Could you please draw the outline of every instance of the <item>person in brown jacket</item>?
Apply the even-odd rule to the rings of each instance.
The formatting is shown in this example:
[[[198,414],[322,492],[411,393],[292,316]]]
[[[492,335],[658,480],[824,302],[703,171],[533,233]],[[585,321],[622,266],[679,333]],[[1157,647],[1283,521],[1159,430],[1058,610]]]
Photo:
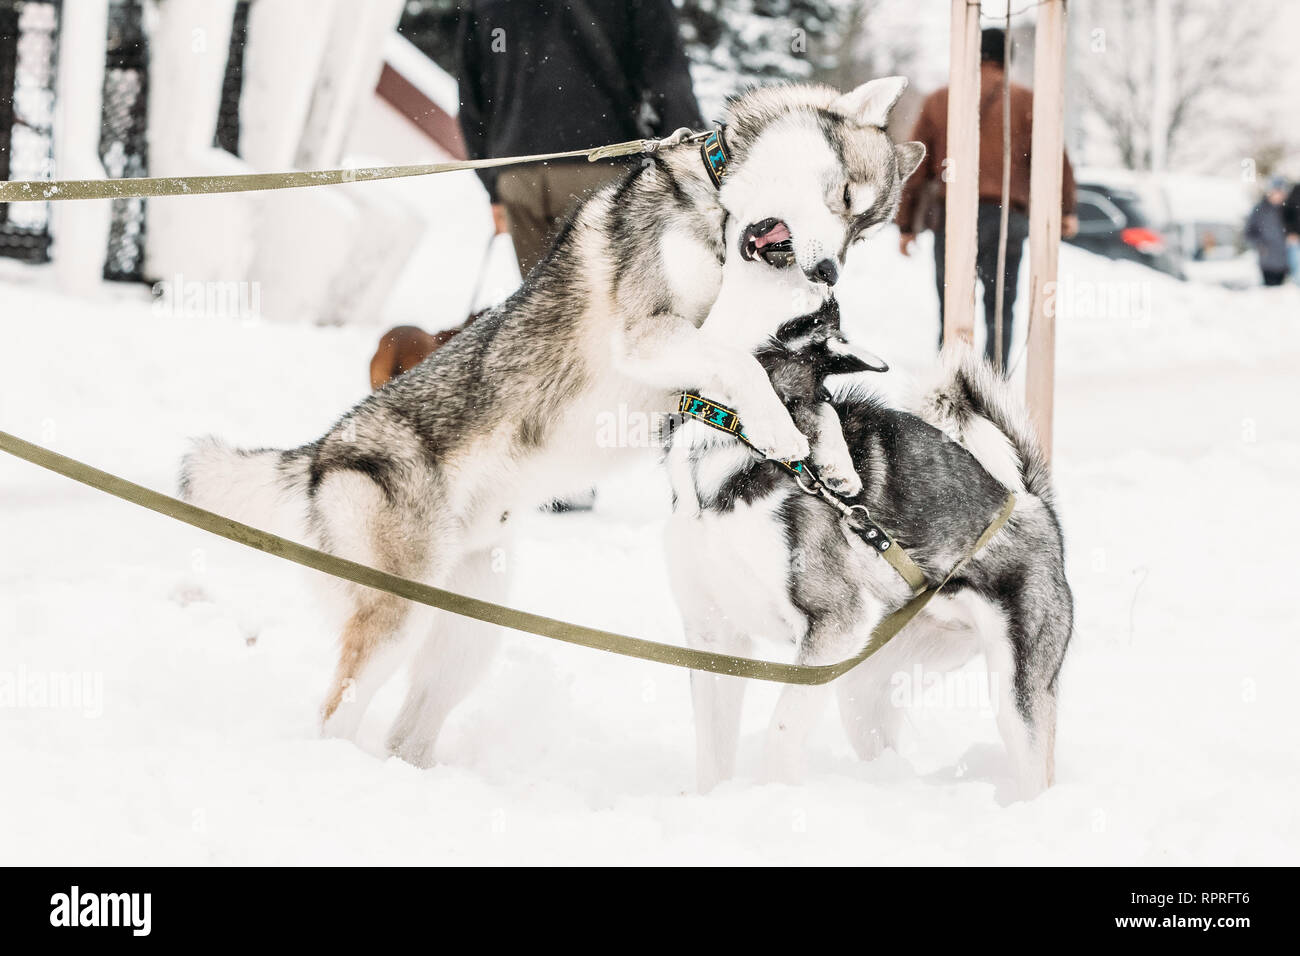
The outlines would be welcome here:
[[[987,335],[985,353],[989,362],[994,363],[997,253],[1000,225],[1003,154],[1003,101],[1005,33],[999,29],[987,29],[982,32],[981,55],[980,136],[976,272],[983,285]],[[926,144],[926,155],[918,171],[906,182],[896,220],[900,230],[900,252],[908,256],[918,228],[917,220],[923,196],[937,183],[938,200],[929,204],[920,227],[934,230],[936,275],[940,306],[940,346],[943,340],[944,264],[944,211],[942,198],[944,165],[947,154],[948,88],[944,87],[926,98],[911,138]],[[1033,95],[1029,89],[1012,83],[1010,89],[1011,138],[1009,206],[1003,311],[1002,369],[1007,369],[1012,330],[1012,314],[1024,240],[1028,234],[1028,216]],[[1075,214],[1075,182],[1069,161],[1063,152],[1062,233],[1067,238],[1075,234],[1078,226]]]

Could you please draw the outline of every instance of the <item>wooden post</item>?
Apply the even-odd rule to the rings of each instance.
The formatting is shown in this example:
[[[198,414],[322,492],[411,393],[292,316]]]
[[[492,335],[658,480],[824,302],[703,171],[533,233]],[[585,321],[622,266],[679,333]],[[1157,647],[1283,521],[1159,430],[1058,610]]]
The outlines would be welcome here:
[[[1063,149],[1066,16],[1066,0],[1045,0],[1038,8],[1035,42],[1033,126],[1030,183],[1029,234],[1031,271],[1029,332],[1027,346],[1026,401],[1044,452],[1050,457],[1052,440],[1057,272],[1061,224],[1062,158]]]
[[[973,342],[974,331],[979,162],[980,38],[979,5],[968,0],[951,0],[951,42],[947,134],[948,154],[945,160],[945,199],[944,340]]]
[[[101,179],[106,175],[99,154],[108,23],[108,0],[71,0],[62,6],[60,17],[59,54],[55,88],[54,153],[55,169],[59,177]],[[62,288],[76,294],[93,294],[102,281],[111,217],[111,203],[96,201],[51,203],[54,271]]]

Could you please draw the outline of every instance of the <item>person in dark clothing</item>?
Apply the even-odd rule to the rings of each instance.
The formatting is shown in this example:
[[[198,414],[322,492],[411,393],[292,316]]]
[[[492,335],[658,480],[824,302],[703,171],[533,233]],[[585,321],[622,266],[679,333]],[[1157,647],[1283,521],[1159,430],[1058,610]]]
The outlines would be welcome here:
[[[1244,236],[1255,248],[1258,254],[1263,284],[1267,286],[1279,286],[1285,281],[1288,270],[1287,231],[1284,216],[1284,203],[1287,197],[1286,182],[1280,177],[1275,177],[1268,183],[1265,195],[1252,210],[1245,225]]]
[[[982,285],[987,334],[985,352],[988,362],[995,363],[997,345],[995,331],[997,254],[1000,226],[1003,154],[1003,107],[1005,32],[999,29],[985,29],[982,34],[980,80],[980,138],[976,273]],[[1032,129],[1033,92],[1014,83],[1010,87],[1011,146],[1009,204],[1004,287],[1001,368],[1007,369],[1012,333],[1012,309],[1015,302],[1023,245],[1029,231],[1028,216]],[[948,87],[931,94],[924,103],[911,137],[926,144],[926,155],[918,171],[906,182],[896,219],[900,232],[900,252],[908,256],[917,231],[922,199],[927,189],[942,191],[947,153]],[[925,213],[923,227],[934,230],[936,276],[940,306],[940,347],[943,341],[944,284],[944,208],[941,194]],[[1068,158],[1063,152],[1062,232],[1067,238],[1077,231],[1074,176]]]
[[[473,0],[465,5],[459,35],[460,123],[471,159],[575,150],[651,136],[665,136],[680,127],[702,128],[672,0],[529,0]],[[579,199],[627,170],[627,160],[592,163],[582,159],[478,171],[492,201],[499,231],[510,231],[522,271],[527,274],[545,254],[557,228]]]
[[[1292,280],[1300,285],[1300,183],[1293,185],[1283,205],[1283,218],[1286,234],[1288,266]]]

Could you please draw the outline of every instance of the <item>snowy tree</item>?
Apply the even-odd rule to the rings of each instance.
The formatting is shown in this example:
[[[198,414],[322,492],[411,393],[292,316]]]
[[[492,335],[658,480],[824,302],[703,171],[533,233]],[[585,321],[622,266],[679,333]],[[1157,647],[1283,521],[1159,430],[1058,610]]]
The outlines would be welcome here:
[[[848,90],[870,79],[885,76],[910,73],[918,57],[918,52],[913,36],[895,26],[901,11],[898,4],[882,0],[842,0],[839,26],[834,41],[833,50],[818,70],[817,79],[843,90]]]
[[[914,52],[898,32],[873,28],[888,0],[680,0],[682,28],[699,99],[706,116],[717,116],[725,96],[750,84],[785,80],[826,82],[845,90],[872,77],[898,71],[908,64]]]
[[[455,43],[462,5],[455,0],[408,0],[404,5],[398,31],[447,72],[456,75],[456,55]]]
[[[1071,78],[1078,92],[1081,108],[1092,117],[1091,134],[1110,142],[1118,162],[1127,168],[1148,170],[1161,155],[1168,156],[1169,165],[1215,165],[1244,152],[1251,133],[1242,118],[1259,113],[1258,98],[1268,92],[1265,42],[1275,15],[1272,3],[1242,3],[1237,0],[1163,0],[1171,8],[1167,55],[1159,56],[1157,13],[1162,0],[1085,0],[1070,10],[1075,23]],[[1153,141],[1153,135],[1163,135],[1163,151]]]
[[[682,0],[680,5],[684,38],[693,62],[707,65],[750,81],[811,78],[815,71],[829,62],[829,54],[845,2],[841,0]]]

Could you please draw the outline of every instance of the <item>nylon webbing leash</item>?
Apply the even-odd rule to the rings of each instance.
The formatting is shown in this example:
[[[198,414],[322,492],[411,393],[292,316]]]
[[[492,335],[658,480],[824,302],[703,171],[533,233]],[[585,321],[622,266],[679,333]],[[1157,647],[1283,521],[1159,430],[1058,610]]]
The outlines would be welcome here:
[[[711,132],[696,133],[683,128],[662,139],[641,139],[587,149],[509,157],[405,165],[265,173],[168,177],[142,177],[122,179],[0,181],[0,202],[32,202],[161,197],[223,194],[385,180],[585,157],[590,162],[631,155],[652,154],[669,147],[707,138]]]
[[[338,578],[462,616],[569,643],[639,659],[713,673],[789,684],[820,685],[839,677],[876,652],[914,618],[990,539],[1010,517],[1016,499],[1009,494],[1002,508],[968,553],[939,585],[921,592],[882,620],[858,655],[827,665],[788,664],[710,652],[651,641],[561,621],[471,597],[404,578],[302,545],[158,492],[0,431],[0,450],[131,503],[243,545]]]

